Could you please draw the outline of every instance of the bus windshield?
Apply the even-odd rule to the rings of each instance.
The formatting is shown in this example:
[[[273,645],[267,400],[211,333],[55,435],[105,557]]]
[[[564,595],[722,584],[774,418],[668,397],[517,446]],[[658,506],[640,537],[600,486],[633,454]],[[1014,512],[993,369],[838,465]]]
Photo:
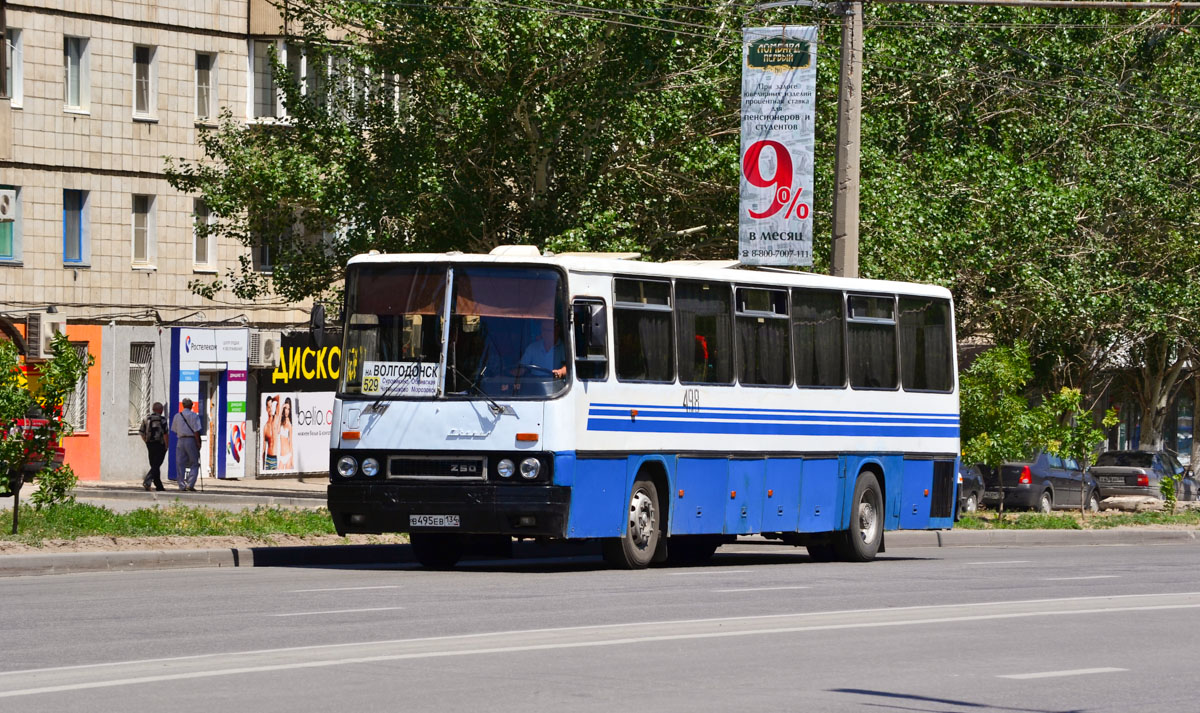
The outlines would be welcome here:
[[[565,345],[566,301],[561,277],[555,269],[517,266],[456,266],[366,265],[353,269],[347,278],[346,342],[342,392],[384,398],[436,398],[442,392],[447,398],[545,398],[566,388],[567,352]],[[451,284],[449,335],[445,335],[446,284]],[[443,337],[448,336],[445,371],[442,375]]]

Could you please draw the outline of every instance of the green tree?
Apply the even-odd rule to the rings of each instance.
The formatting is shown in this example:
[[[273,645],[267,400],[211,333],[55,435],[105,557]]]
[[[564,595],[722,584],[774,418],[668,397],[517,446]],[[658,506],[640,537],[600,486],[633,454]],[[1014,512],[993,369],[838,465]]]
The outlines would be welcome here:
[[[0,477],[0,493],[14,497],[12,534],[17,531],[19,507],[18,496],[27,464],[35,463],[50,464],[62,436],[71,434],[71,425],[64,420],[64,404],[94,363],[92,355],[81,356],[63,333],[53,337],[51,359],[37,367],[38,375],[35,387],[31,388],[20,367],[17,349],[12,342],[0,339],[0,470],[6,477]],[[56,485],[48,489],[39,487],[39,503],[49,503],[69,497],[69,493]],[[34,428],[27,427],[31,416],[44,423]],[[48,477],[47,482],[57,484],[67,479]]]

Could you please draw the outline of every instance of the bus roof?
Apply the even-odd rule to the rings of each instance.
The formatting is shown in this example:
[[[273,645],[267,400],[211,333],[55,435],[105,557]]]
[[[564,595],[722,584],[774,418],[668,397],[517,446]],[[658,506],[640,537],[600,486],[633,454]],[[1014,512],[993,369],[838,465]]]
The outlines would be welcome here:
[[[717,280],[745,284],[756,284],[891,293],[946,298],[950,298],[949,289],[934,285],[893,281],[838,277],[783,268],[743,268],[720,261],[692,261],[646,262],[619,258],[604,254],[592,256],[578,254],[557,256],[521,256],[451,252],[447,253],[365,254],[353,257],[348,265],[373,264],[435,263],[509,264],[557,266],[573,273],[588,274]]]

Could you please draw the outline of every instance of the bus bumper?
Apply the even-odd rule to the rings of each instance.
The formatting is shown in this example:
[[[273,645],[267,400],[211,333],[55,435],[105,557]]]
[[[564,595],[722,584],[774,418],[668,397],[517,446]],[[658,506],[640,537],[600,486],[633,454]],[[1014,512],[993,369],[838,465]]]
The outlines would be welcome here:
[[[374,534],[418,531],[441,532],[458,532],[466,534],[500,534],[531,537],[565,537],[570,503],[570,488],[556,486],[468,485],[425,485],[427,484],[357,483],[331,483],[328,488],[328,506],[337,532],[342,535],[351,533]],[[459,527],[414,527],[409,518],[415,515],[458,516]]]

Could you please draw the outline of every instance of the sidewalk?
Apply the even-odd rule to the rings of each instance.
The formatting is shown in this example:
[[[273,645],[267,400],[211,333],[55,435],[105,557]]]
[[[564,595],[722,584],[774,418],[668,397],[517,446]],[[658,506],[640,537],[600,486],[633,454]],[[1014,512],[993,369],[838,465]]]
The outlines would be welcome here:
[[[247,508],[256,506],[317,507],[325,503],[328,476],[314,476],[307,478],[242,479],[206,479],[197,482],[197,492],[182,492],[173,482],[164,480],[165,491],[145,490],[140,479],[127,481],[80,481],[74,491],[77,498],[97,499],[144,500],[148,504],[173,502],[179,500],[194,504],[244,504]]]

